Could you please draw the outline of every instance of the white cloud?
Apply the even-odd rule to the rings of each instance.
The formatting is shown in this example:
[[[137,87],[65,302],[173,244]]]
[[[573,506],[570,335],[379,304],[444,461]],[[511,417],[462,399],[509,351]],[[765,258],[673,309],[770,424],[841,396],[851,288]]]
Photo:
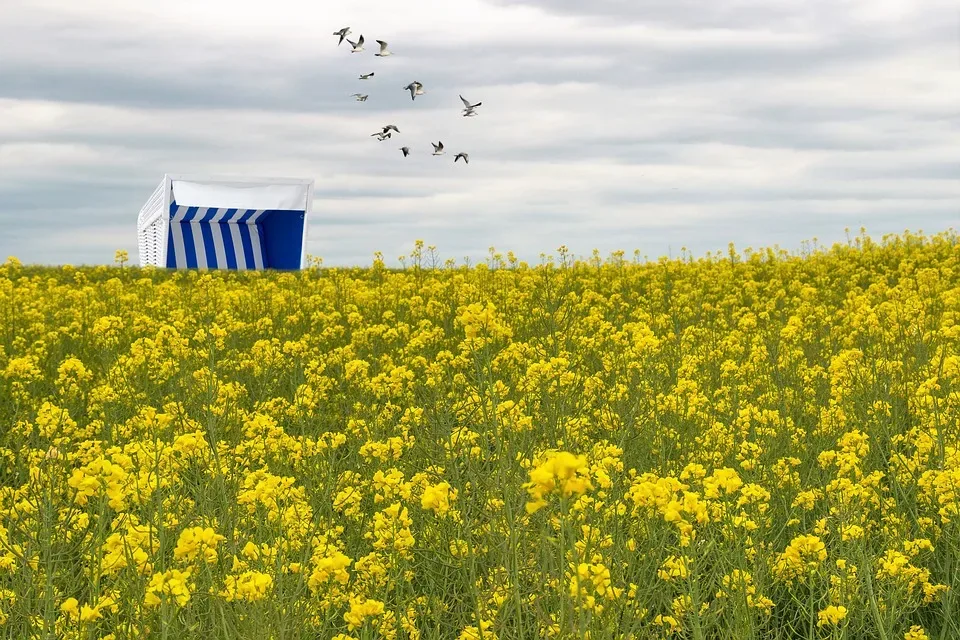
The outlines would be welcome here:
[[[437,245],[443,254],[483,259],[488,246],[514,250],[530,261],[564,243],[579,252],[639,248],[653,256],[684,245],[699,252],[737,244],[798,244],[813,235],[841,237],[845,225],[890,233],[921,220],[933,231],[956,220],[960,186],[950,172],[960,140],[955,109],[958,72],[942,22],[949,5],[939,0],[718,2],[698,12],[688,3],[495,3],[472,0],[435,4],[358,0],[318,3],[290,0],[248,5],[218,0],[130,3],[113,0],[15,0],[0,57],[22,61],[15,69],[0,69],[0,215],[9,233],[0,237],[0,255],[14,253],[27,262],[110,262],[115,248],[136,249],[130,223],[164,172],[304,176],[316,179],[317,191],[309,247],[331,263],[367,262],[375,250],[400,255],[419,237]],[[330,33],[346,24],[367,37],[368,51],[352,56]],[[458,93],[483,102],[478,118],[462,119]],[[427,94],[412,102],[402,86],[416,77],[426,84]],[[368,135],[390,122],[402,132],[381,144]],[[373,58],[377,37],[389,40],[395,58]],[[431,157],[429,141],[444,140],[448,156]],[[368,103],[355,103],[348,95],[361,89],[372,94]],[[459,150],[470,152],[471,164],[452,163]],[[359,82],[356,74],[375,70],[375,80]],[[401,144],[414,148],[410,158],[400,156]]]

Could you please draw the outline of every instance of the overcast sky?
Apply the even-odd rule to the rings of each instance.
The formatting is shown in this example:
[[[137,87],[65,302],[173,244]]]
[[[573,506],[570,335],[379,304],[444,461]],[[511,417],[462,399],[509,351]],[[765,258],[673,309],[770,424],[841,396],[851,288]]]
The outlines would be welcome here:
[[[827,244],[864,225],[871,236],[920,229],[929,233],[960,227],[960,13],[956,0],[348,0],[243,2],[219,0],[0,0],[0,260],[11,254],[28,263],[110,263],[117,248],[126,248],[136,263],[136,214],[166,172],[314,178],[317,185],[307,251],[330,264],[369,264],[378,250],[390,261],[410,251],[416,238],[437,246],[442,258],[482,258],[490,245],[534,262],[564,243],[576,254],[638,249],[652,259],[685,246],[699,256],[710,250],[778,245],[793,251],[815,236]],[[345,25],[366,38],[367,49],[355,55],[331,33]],[[459,94],[483,104],[476,118],[461,118]],[[402,132],[381,144],[369,135],[389,123]],[[427,92],[413,101],[402,87],[417,79]],[[388,40],[394,56],[377,59],[375,39]],[[429,142],[440,139],[449,153],[434,158]],[[470,165],[453,161],[458,151],[470,153]],[[350,97],[358,90],[371,95],[364,104]]]

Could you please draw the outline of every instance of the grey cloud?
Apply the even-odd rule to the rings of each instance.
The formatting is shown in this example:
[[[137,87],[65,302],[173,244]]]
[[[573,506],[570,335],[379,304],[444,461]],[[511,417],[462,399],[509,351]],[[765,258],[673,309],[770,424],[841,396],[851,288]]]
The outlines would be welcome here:
[[[747,27],[764,25],[789,23],[795,15],[795,10],[773,2],[757,2],[705,3],[698,0],[648,0],[641,2],[634,0],[592,0],[586,3],[575,0],[494,0],[496,4],[507,6],[535,6],[554,13],[588,17],[606,23],[638,22],[703,28],[708,27],[727,27],[733,24]]]
[[[866,32],[870,26],[874,31],[882,27],[881,23],[866,25],[847,14],[843,6],[827,0],[810,0],[804,3],[797,3],[790,0],[740,0],[704,3],[699,0],[599,0],[584,2],[577,0],[490,0],[495,4],[507,7],[535,7],[550,13],[588,19],[604,24],[620,24],[627,23],[671,26],[696,29],[714,28],[718,29],[737,28],[744,29],[767,28],[789,30],[806,27],[827,29],[841,26],[858,27]],[[920,26],[936,25],[945,26],[939,18],[955,19],[955,5],[947,1],[924,3],[924,20]],[[949,21],[946,28],[956,30]]]
[[[835,163],[815,168],[809,172],[810,177],[841,179],[871,179],[875,180],[892,179],[910,179],[936,181],[943,180],[954,184],[960,181],[960,162],[956,161],[908,161],[895,163],[891,165],[873,166],[860,166],[853,164],[845,164]]]
[[[920,201],[945,204],[957,211],[957,203],[960,199],[960,190],[954,188],[952,193],[924,194],[905,196],[899,194],[893,189],[883,189],[881,183],[872,185],[858,185],[854,188],[844,187],[822,188],[814,186],[774,188],[763,186],[756,186],[747,190],[742,187],[720,188],[713,186],[700,186],[693,188],[682,185],[665,188],[658,186],[648,188],[620,189],[606,191],[597,195],[604,203],[620,203],[632,200],[647,203],[689,203],[760,202],[778,206],[786,202],[803,203],[818,202],[834,202],[838,200],[857,200],[868,206],[873,202],[906,200],[912,202]]]
[[[347,113],[368,113],[410,105],[402,86],[414,75],[426,85],[429,93],[418,100],[419,105],[437,105],[437,95],[454,96],[465,87],[535,81],[547,85],[582,77],[604,86],[641,86],[655,91],[709,81],[754,80],[822,70],[840,64],[890,57],[918,40],[902,33],[864,30],[843,33],[831,42],[784,46],[758,43],[752,45],[690,44],[686,48],[668,47],[641,40],[627,44],[589,42],[571,50],[569,42],[539,43],[532,49],[516,41],[477,51],[446,45],[406,44],[403,61],[391,61],[391,70],[369,81],[354,80],[360,63],[346,54],[333,59],[293,60],[245,55],[231,42],[197,42],[194,38],[154,37],[147,32],[124,35],[95,24],[88,29],[56,24],[49,26],[62,51],[75,54],[67,58],[40,57],[0,69],[0,86],[5,97],[157,108],[257,108],[275,111],[317,111]],[[573,60],[590,55],[600,59],[599,67],[581,75],[567,66],[551,70],[558,60]],[[716,19],[730,20],[724,25],[740,28],[750,24],[739,21],[739,15],[713,11]],[[940,21],[929,28],[940,39],[956,36]],[[159,64],[144,57],[142,41],[169,63]],[[365,103],[357,104],[348,95],[356,90],[375,94]],[[626,11],[630,5],[602,2],[593,9]],[[567,8],[589,13],[582,2]],[[551,10],[563,9],[566,5],[550,1]],[[374,71],[375,62],[364,61]]]

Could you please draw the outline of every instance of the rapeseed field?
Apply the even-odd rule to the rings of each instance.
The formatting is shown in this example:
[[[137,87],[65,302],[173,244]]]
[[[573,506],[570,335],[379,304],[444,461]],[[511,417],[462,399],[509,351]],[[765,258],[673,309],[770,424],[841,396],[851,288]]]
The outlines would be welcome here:
[[[960,638],[960,257],[957,234],[904,234],[872,240],[862,232],[848,242],[795,254],[770,249],[643,262],[620,254],[576,260],[565,249],[533,266],[496,253],[477,266],[442,263],[419,241],[401,269],[388,269],[378,254],[369,268],[312,268],[296,273],[166,271],[126,267],[26,267],[11,257],[0,268],[0,632],[6,638],[110,639],[173,638],[293,640],[614,638],[943,640]]]

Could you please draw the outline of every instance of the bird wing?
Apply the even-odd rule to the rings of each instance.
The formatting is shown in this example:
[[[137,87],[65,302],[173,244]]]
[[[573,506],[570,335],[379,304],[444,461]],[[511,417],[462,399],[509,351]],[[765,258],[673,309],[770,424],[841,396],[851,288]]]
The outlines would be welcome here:
[[[442,141],[438,141],[438,150],[442,150],[443,149],[443,145]]]
[[[357,43],[348,39],[346,39],[349,44],[354,48],[358,47],[357,46]]]
[[[459,96],[466,108],[470,108],[471,106],[469,102],[465,99],[464,99],[462,95]]]
[[[411,96],[411,100],[415,100],[416,91],[416,87],[412,84],[407,87],[409,89]]]
[[[359,38],[358,43],[359,45],[363,45],[364,41],[364,36],[361,34]]]
[[[375,41],[380,45],[380,49],[381,53],[387,49],[387,42],[379,40]]]

